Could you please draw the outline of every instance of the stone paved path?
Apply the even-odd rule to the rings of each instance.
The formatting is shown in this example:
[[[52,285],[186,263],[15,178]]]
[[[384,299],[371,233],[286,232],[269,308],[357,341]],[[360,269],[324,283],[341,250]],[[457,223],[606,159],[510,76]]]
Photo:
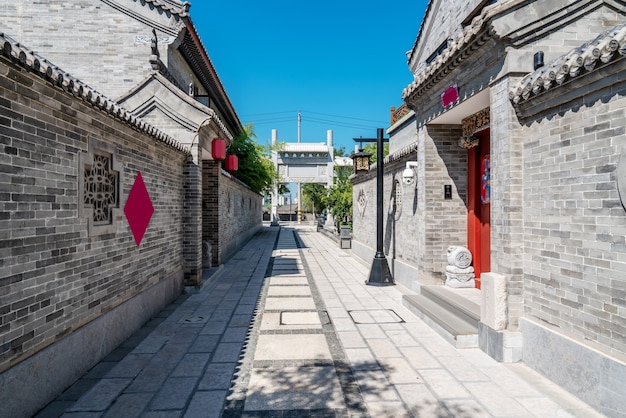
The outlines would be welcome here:
[[[521,364],[507,365],[496,362],[478,349],[457,350],[401,305],[401,286],[385,287],[365,286],[369,266],[311,227],[266,227],[197,293],[184,295],[134,335],[40,413],[38,417],[331,417],[600,417],[594,410]]]

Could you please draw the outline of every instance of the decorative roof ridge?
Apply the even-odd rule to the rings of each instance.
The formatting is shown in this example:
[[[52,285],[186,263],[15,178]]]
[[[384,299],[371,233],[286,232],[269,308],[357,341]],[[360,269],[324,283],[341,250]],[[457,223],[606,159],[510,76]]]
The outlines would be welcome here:
[[[182,17],[189,17],[189,9],[191,5],[189,1],[167,0],[141,0],[143,2],[151,4],[160,9]],[[133,0],[138,2],[139,0]]]
[[[0,53],[28,71],[52,83],[52,85],[58,87],[89,104],[107,113],[130,126],[177,150],[186,153],[190,152],[175,139],[154,127],[86,84],[57,67],[42,57],[22,45],[4,33],[0,33],[0,43],[2,47]]]
[[[154,71],[146,77],[133,89],[133,92],[140,90],[143,85],[147,84],[149,80],[154,78],[156,79],[184,102],[208,115],[207,120],[213,120],[223,133],[226,138],[232,143],[233,135],[227,128],[215,110],[205,105],[186,93],[173,83],[168,78],[158,71]],[[207,124],[206,121],[197,126],[198,130]]]
[[[455,67],[470,54],[468,53],[463,53],[473,42],[478,41],[480,46],[486,42],[488,38],[492,36],[493,32],[485,27],[488,17],[488,10],[485,8],[481,14],[473,19],[471,24],[467,26],[457,33],[448,46],[433,62],[426,66],[402,92],[402,97],[405,101],[417,91],[430,87],[430,82],[433,77],[441,71],[445,71],[445,67],[451,65]],[[456,59],[452,60],[453,56]]]
[[[626,56],[626,22],[612,28],[602,33],[592,40],[584,43],[540,68],[524,76],[509,92],[509,98],[513,105],[517,105],[553,88],[560,86],[569,81],[592,71],[598,67],[605,65],[616,59]]]
[[[463,28],[454,35],[446,49],[432,62],[424,68],[406,88],[402,91],[402,99],[407,101],[411,95],[418,91],[430,88],[433,84],[439,80],[442,76],[436,77],[441,72],[446,74],[453,68],[457,66],[468,56],[495,34],[494,30],[489,24],[493,17],[505,11],[515,7],[528,0],[503,0],[484,7],[480,14],[473,18],[470,24]]]
[[[193,45],[197,48],[201,58],[204,62],[204,67],[208,70],[210,75],[218,90],[219,96],[224,102],[226,108],[223,112],[225,117],[227,112],[232,114],[234,119],[234,123],[239,129],[243,126],[220,78],[203,42],[199,35],[196,27],[191,18],[186,20],[187,34],[191,39]],[[189,50],[189,46],[186,45],[186,50],[193,56],[193,51]],[[202,68],[202,63],[194,63]],[[204,79],[204,74],[200,74],[202,79]],[[210,80],[204,80],[208,82],[210,86]],[[202,73],[201,68],[200,71]]]
[[[398,160],[415,151],[417,151],[418,145],[418,141],[416,141],[400,149],[392,154],[386,156],[383,160],[384,164],[391,163]],[[370,166],[370,172],[377,166],[377,161]]]

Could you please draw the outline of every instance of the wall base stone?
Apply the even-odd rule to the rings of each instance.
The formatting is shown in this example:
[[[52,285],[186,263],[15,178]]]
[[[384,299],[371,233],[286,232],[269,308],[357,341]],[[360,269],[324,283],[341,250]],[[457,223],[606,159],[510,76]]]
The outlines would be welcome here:
[[[602,413],[609,417],[624,417],[624,405],[626,405],[626,363],[620,361],[603,353],[572,339],[566,337],[538,323],[522,318],[520,322],[523,339],[523,360],[526,364]]]
[[[119,306],[15,366],[0,375],[0,412],[0,416],[17,418],[32,416],[61,393],[135,332],[146,322],[180,295],[183,288],[183,272],[179,271]]]
[[[479,321],[478,331],[479,335],[478,337],[480,349],[499,362],[510,363],[518,362],[522,360],[522,335],[518,332],[503,330],[495,330],[483,323]]]

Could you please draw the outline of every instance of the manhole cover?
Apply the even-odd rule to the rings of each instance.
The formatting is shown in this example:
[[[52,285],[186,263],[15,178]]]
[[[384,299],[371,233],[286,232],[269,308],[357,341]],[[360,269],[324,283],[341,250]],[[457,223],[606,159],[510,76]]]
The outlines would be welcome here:
[[[390,309],[381,309],[377,310],[361,310],[347,311],[355,324],[373,324],[396,323],[401,323],[405,321],[396,313]]]

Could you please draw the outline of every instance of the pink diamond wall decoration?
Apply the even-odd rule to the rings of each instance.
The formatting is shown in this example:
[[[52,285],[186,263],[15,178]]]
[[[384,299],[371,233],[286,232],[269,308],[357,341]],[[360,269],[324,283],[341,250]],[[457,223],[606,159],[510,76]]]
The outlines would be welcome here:
[[[154,212],[154,208],[140,172],[138,172],[137,176],[128,196],[124,209],[125,214],[137,246],[139,246],[146,231],[152,216]]]

